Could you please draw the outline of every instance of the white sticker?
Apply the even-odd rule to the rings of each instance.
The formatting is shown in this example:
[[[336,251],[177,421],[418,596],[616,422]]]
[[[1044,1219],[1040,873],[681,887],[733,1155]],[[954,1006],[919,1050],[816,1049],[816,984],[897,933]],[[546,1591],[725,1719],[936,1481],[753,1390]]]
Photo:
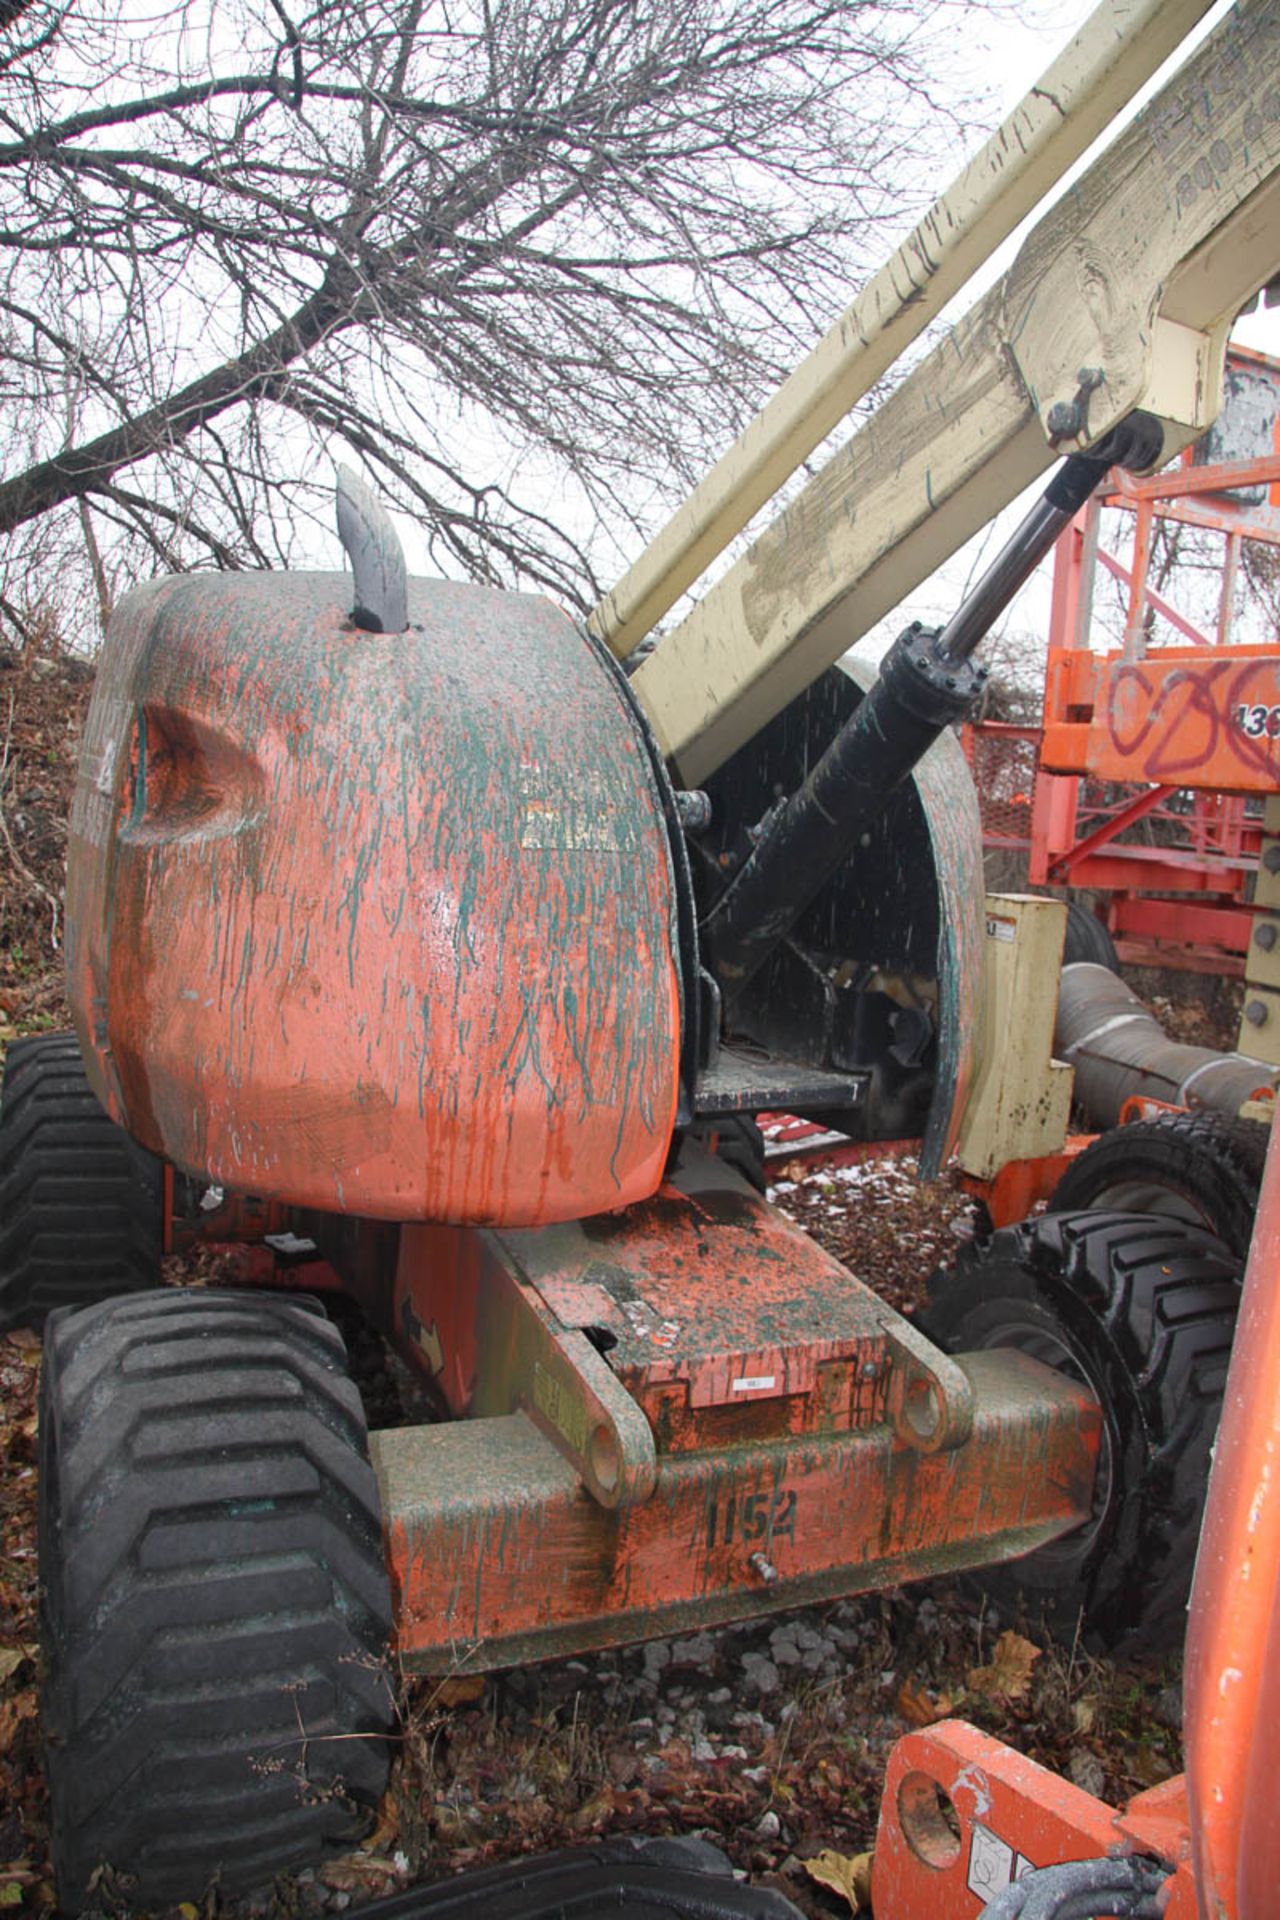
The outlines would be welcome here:
[[[1013,1848],[988,1829],[975,1821],[972,1828],[967,1883],[970,1890],[981,1899],[990,1900],[1011,1882],[1014,1862]]]
[[[113,789],[115,750],[115,739],[108,736],[101,748],[96,771],[93,776],[93,783],[99,793],[107,797],[111,796]]]
[[[1016,922],[1011,919],[993,916],[987,916],[986,921],[986,931],[989,938],[1012,944],[1016,937]]]
[[[771,1390],[775,1388],[776,1376],[746,1376],[735,1379],[732,1383],[732,1392],[738,1393],[762,1390]]]
[[[522,763],[516,781],[522,801],[521,848],[530,850],[618,852],[628,850],[620,834],[616,802],[605,779],[589,770],[582,771],[572,792],[563,789],[563,776],[553,768],[549,774],[537,763]]]
[[[1033,1862],[1020,1853],[1016,1856],[1016,1860],[1013,1877],[1015,1881],[1020,1881],[1031,1873],[1037,1870]]]

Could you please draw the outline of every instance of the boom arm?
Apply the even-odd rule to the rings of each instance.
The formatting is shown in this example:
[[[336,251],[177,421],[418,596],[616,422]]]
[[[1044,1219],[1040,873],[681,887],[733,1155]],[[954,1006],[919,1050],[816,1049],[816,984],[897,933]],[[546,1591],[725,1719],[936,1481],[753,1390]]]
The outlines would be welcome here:
[[[1238,308],[1275,272],[1280,249],[1280,0],[1245,0],[1030,235],[1011,268],[638,669],[632,683],[686,784],[703,779],[1052,462],[1056,452],[1087,447],[1138,407],[1165,422],[1164,460],[1209,426],[1217,409],[1226,338]]]
[[[874,384],[1125,106],[1208,10],[1213,0],[1105,0],[909,236],[761,410],[591,615],[590,626],[618,657],[626,657],[795,470]]]

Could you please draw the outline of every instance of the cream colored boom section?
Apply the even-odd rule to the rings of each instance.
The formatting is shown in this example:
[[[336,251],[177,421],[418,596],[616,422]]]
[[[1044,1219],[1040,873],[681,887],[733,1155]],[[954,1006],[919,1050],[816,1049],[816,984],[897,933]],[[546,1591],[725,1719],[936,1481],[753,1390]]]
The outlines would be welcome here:
[[[1106,0],[904,243],[710,471],[618,584],[595,606],[589,624],[620,658],[629,653],[905,349],[1096,138],[1208,10],[1213,0]]]
[[[1238,308],[1280,265],[1280,0],[1243,0],[1170,83],[1036,227],[1007,275],[976,305],[640,667],[631,681],[686,784],[704,778],[1053,461],[1044,419],[1051,405],[1074,394],[1080,368],[1101,369],[1105,382],[1089,401],[1089,441],[1141,404],[1167,420],[1166,458],[1207,426],[1217,410],[1225,336]]]

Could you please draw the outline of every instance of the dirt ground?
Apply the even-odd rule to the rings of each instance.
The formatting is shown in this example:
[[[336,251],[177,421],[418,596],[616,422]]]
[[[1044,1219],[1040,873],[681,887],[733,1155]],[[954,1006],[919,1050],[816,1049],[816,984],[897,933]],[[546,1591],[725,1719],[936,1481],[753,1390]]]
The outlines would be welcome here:
[[[848,1912],[848,1903],[814,1879],[804,1864],[826,1849],[850,1858],[872,1846],[885,1755],[904,1730],[958,1712],[1090,1790],[1118,1801],[1180,1768],[1180,1687],[1176,1660],[1115,1663],[1039,1642],[1025,1622],[996,1618],[976,1586],[933,1582],[758,1623],[485,1678],[463,1672],[446,1683],[398,1678],[399,1727],[393,1779],[374,1833],[354,1856],[277,1886],[253,1903],[220,1903],[215,1891],[199,1913],[298,1915],[347,1910],[373,1895],[473,1866],[608,1834],[705,1834],[752,1876],[780,1886],[811,1916]],[[50,648],[21,661],[0,656],[0,1038],[66,1025],[57,947],[66,808],[89,671]],[[22,1331],[0,1341],[0,1909],[39,1912],[53,1908],[41,1757],[34,1499],[39,1342]],[[884,1161],[849,1169],[813,1168],[783,1156],[770,1165],[777,1203],[900,1308],[912,1305],[926,1277],[969,1230],[969,1204],[945,1182],[921,1187],[910,1162]],[[362,1384],[380,1422],[417,1415],[394,1362],[352,1328]]]

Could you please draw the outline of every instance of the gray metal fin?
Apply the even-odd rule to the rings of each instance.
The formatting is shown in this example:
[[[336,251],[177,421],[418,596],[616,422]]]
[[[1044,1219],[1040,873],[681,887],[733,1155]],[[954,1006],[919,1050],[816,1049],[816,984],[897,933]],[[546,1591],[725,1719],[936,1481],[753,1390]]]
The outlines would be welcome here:
[[[389,515],[371,488],[347,466],[337,466],[336,506],[338,534],[353,571],[355,596],[352,619],[360,629],[375,633],[400,633],[408,626],[407,571],[403,550]]]

